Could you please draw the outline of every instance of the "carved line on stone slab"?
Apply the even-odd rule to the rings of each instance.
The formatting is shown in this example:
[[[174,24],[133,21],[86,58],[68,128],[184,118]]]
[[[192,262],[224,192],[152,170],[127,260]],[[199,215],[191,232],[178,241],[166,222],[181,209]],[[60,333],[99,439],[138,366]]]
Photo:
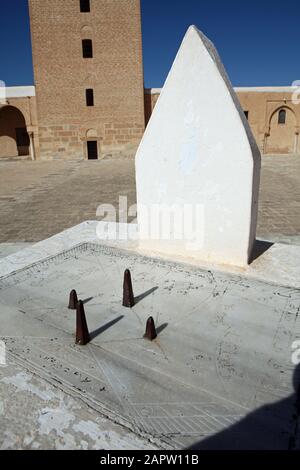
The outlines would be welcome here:
[[[134,417],[114,411],[111,406],[109,407],[101,401],[96,401],[93,395],[87,391],[81,391],[75,388],[69,381],[62,377],[48,372],[35,362],[30,361],[28,358],[24,359],[17,351],[9,351],[8,355],[14,363],[29,370],[65,392],[69,392],[72,396],[80,399],[93,409],[97,411],[103,416],[145,438],[161,447],[163,444],[162,438],[166,438],[165,445],[170,445],[170,441],[174,433],[179,436],[190,436],[186,433],[186,429],[182,432],[176,427],[177,431],[163,424],[160,426],[161,431],[157,433],[157,426],[153,427],[152,417],[146,417],[135,416],[135,422],[131,419]],[[194,406],[199,404],[189,404],[187,405]],[[170,420],[170,416],[166,419]]]
[[[40,260],[22,268],[12,272],[0,278],[0,290],[14,286],[22,282],[27,280],[29,276],[38,274],[39,269],[47,268],[54,263],[60,264],[70,259],[75,255],[84,253],[91,257],[96,252],[108,256],[116,258],[126,258],[132,261],[144,264],[150,266],[157,266],[163,269],[168,268],[173,271],[188,275],[192,272],[195,276],[206,279],[210,275],[213,283],[230,281],[233,284],[242,286],[247,281],[251,286],[260,285],[276,286],[277,289],[291,291],[299,293],[300,289],[292,288],[284,286],[279,286],[273,283],[254,279],[246,279],[242,276],[230,273],[226,274],[216,270],[206,270],[203,268],[179,262],[174,262],[154,257],[149,257],[129,251],[114,247],[90,242],[83,242],[63,251]]]
[[[51,264],[57,262],[63,262],[69,259],[71,259],[74,254],[80,254],[86,250],[88,250],[88,243],[81,243],[70,248],[66,250],[50,256],[38,261],[33,263],[18,270],[12,272],[0,278],[0,290],[4,288],[10,287],[19,283],[27,279],[28,273],[35,275],[39,269],[46,268]],[[11,283],[12,279],[15,282]]]
[[[24,268],[15,274],[23,274],[29,271],[34,272],[41,267],[48,267],[55,261],[59,263],[71,258],[74,254],[79,254],[86,253],[87,255],[92,257],[95,252],[119,258],[123,256],[126,258],[134,260],[147,265],[157,265],[154,259],[149,259],[140,255],[133,255],[125,251],[113,248],[90,243],[83,243],[63,252],[45,259],[39,262],[35,263],[29,268]],[[174,427],[170,429],[170,422],[164,428],[165,421],[160,423],[162,430],[162,434],[166,434],[175,432],[175,434],[188,435],[186,430],[180,429],[180,422],[175,425],[173,421]],[[171,266],[178,272],[190,274],[190,270],[181,268],[177,263],[167,262],[158,260],[158,264],[164,268]],[[205,275],[201,274],[200,277],[207,277],[209,274],[214,280],[212,273],[204,271]],[[199,274],[199,270],[196,268],[193,269],[195,275]],[[226,275],[221,277],[228,281],[229,276]],[[231,280],[237,279],[239,276],[231,276]],[[147,417],[150,418],[149,425],[151,420],[151,419],[162,418],[160,417]],[[191,417],[191,419],[200,417],[197,415]],[[251,284],[255,284],[252,280]],[[174,415],[173,419],[177,419]],[[14,276],[14,281],[17,279]]]
[[[48,372],[38,364],[35,362],[29,361],[27,357],[26,360],[16,351],[7,351],[8,356],[13,362],[22,367],[37,375],[63,391],[71,394],[71,396],[78,398],[78,397],[89,406],[93,409],[97,411],[103,416],[117,423],[134,432],[136,432],[136,430],[126,416],[120,414],[100,401],[96,401],[93,395],[88,392],[84,393],[77,388],[77,389],[69,382],[62,377]],[[152,436],[148,436],[149,439],[153,441]]]
[[[178,436],[192,436],[200,433],[204,436],[207,436],[214,432],[222,430],[224,425],[233,424],[244,416],[238,413],[215,414],[204,411],[208,404],[192,403],[183,403],[178,403],[152,404],[150,410],[148,404],[140,405],[141,410],[148,409],[148,416],[144,416],[139,413],[133,417],[124,413],[113,416],[117,423],[121,417],[121,423],[132,430],[149,433],[153,436],[161,437],[166,436],[171,437],[174,433]],[[8,352],[9,357],[16,363],[20,365],[25,365],[30,371],[34,371],[43,377],[55,383],[59,388],[72,390],[72,394],[80,395],[83,400],[98,411],[111,419],[111,409],[101,402],[95,402],[94,396],[87,390],[74,389],[74,385],[65,378],[60,375],[56,375],[52,369],[51,373],[41,368],[40,364],[33,362],[26,356],[26,361],[16,350]],[[165,416],[156,414],[157,409],[162,413],[166,412]],[[93,377],[89,372],[83,371],[86,376]],[[210,407],[217,406],[215,403],[209,403]],[[136,418],[133,427],[132,418]],[[190,412],[196,409],[196,412]]]

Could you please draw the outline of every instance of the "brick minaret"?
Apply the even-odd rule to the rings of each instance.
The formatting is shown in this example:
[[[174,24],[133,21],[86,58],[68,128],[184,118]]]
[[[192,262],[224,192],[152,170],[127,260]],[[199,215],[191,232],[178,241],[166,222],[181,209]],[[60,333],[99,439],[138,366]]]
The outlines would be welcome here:
[[[104,155],[131,151],[139,142],[144,130],[144,98],[140,0],[29,0],[34,70],[39,124],[40,150],[42,159],[61,158],[100,158]]]

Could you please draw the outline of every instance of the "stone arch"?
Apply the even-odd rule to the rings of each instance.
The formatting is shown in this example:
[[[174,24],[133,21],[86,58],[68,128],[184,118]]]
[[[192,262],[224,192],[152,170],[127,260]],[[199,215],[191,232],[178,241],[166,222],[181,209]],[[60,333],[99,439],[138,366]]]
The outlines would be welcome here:
[[[100,141],[99,137],[98,132],[96,129],[92,128],[86,131],[86,136],[85,141],[86,139],[86,144],[85,155],[86,159],[99,159],[100,153]]]
[[[299,147],[298,137],[299,131],[296,114],[292,108],[286,105],[281,105],[274,110],[269,117],[268,126],[268,130],[266,138],[266,146],[265,153],[272,154],[289,154],[296,153],[300,150]],[[286,111],[286,120],[284,124],[279,122],[279,114],[282,110]]]
[[[86,138],[87,140],[94,139],[98,139],[98,133],[96,129],[90,129],[86,131]]]
[[[8,105],[0,108],[0,158],[3,157],[30,156],[30,138],[27,131],[26,121],[23,113],[15,106]]]
[[[82,27],[80,32],[81,34],[81,38],[83,39],[88,38],[92,38],[94,32],[92,27],[87,25],[86,25]]]
[[[278,114],[281,110],[285,110],[289,112],[290,111],[294,117],[296,123],[296,127],[298,125],[297,118],[295,111],[289,106],[285,104],[280,106],[279,106],[274,110],[271,112],[268,123],[269,123],[269,127],[270,127],[272,120],[276,114],[277,116]]]

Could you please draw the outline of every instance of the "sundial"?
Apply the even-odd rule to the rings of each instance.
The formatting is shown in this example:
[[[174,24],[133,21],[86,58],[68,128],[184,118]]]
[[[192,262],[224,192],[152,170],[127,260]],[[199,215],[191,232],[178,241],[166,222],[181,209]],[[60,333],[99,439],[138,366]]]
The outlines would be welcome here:
[[[136,156],[137,206],[129,209],[128,214],[137,213],[137,224],[110,222],[85,222],[0,262],[0,281],[1,341],[5,346],[8,359],[86,405],[95,412],[95,417],[103,416],[129,429],[151,445],[166,449],[299,449],[299,371],[293,347],[300,337],[299,247],[262,242],[263,250],[257,250],[256,232],[261,156],[245,116],[214,46],[194,25],[187,32],[146,130]],[[79,298],[77,311],[69,309],[70,292],[75,290]],[[0,431],[9,427],[9,415],[0,409],[0,416],[5,422]],[[108,205],[98,207],[97,214],[107,215]],[[4,378],[0,383],[15,383],[16,377]],[[62,440],[67,432],[61,431]]]
[[[288,448],[295,431],[295,396],[292,383],[294,367],[291,361],[291,345],[300,333],[299,322],[300,294],[298,290],[247,279],[243,277],[205,270],[187,265],[144,256],[99,244],[84,243],[18,271],[0,280],[1,338],[6,344],[8,356],[31,372],[35,372],[60,388],[83,400],[100,413],[165,447],[186,448],[199,442],[206,443],[209,438],[236,428],[243,440],[243,422],[253,413],[252,439],[260,443],[262,435],[267,436],[262,445]],[[75,345],[76,312],[68,309],[69,293],[74,288],[84,304],[91,341],[87,346]],[[136,305],[130,309],[122,306],[123,275],[126,269],[130,269]],[[155,320],[158,336],[152,343],[144,338],[147,319],[151,316]],[[262,408],[268,404],[271,410]]]

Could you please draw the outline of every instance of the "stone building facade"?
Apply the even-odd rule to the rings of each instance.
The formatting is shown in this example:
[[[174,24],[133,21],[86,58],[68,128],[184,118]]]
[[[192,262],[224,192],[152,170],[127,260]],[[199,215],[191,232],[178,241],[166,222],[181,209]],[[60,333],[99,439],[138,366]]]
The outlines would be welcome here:
[[[299,137],[300,127],[300,101],[297,103],[297,95],[294,87],[264,87],[260,88],[237,88],[236,91],[243,109],[247,114],[250,126],[261,150],[262,154],[300,154],[300,141]]]
[[[33,58],[40,140],[40,157],[44,159],[51,158],[98,158],[104,155],[115,154],[137,146],[145,129],[142,45],[140,0],[29,0]]]

